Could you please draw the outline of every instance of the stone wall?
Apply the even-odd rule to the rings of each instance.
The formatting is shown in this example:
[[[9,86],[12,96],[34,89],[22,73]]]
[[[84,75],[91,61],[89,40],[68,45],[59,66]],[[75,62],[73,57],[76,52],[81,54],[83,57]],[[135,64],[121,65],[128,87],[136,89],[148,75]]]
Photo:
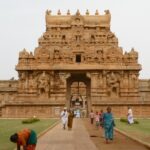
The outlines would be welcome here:
[[[139,88],[142,101],[150,101],[150,79],[142,79],[144,80],[140,80]]]
[[[16,96],[17,92],[17,86],[18,80],[0,80],[0,106],[5,105],[5,102],[9,101],[13,101]]]
[[[7,118],[7,117],[12,118],[29,118],[35,116],[41,118],[59,117],[60,117],[60,113],[63,108],[63,107],[58,106],[44,105],[12,105],[10,106],[6,106],[3,108],[2,109],[2,115],[3,113],[2,117]]]
[[[121,104],[123,105],[110,105],[112,109],[112,111],[114,115],[114,117],[118,118],[122,117],[126,118],[128,110],[128,106],[130,106],[132,108],[134,117],[141,118],[150,118],[150,102],[149,104],[145,104],[133,105],[134,104],[127,105]],[[105,111],[106,111],[107,106],[103,105],[101,106],[95,106],[91,108],[95,111],[93,112],[98,111],[102,110]]]

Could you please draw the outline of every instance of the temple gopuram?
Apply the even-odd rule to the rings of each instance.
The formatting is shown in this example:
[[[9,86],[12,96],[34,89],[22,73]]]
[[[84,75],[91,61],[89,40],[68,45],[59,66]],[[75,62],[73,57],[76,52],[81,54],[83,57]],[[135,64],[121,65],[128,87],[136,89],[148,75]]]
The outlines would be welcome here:
[[[133,48],[128,52],[124,51],[118,44],[118,39],[115,34],[111,31],[111,15],[108,9],[102,16],[96,9],[95,15],[90,15],[89,11],[87,10],[85,15],[81,15],[79,11],[72,15],[68,9],[67,15],[62,15],[59,9],[58,15],[52,15],[51,11],[47,9],[45,16],[46,26],[46,30],[42,36],[38,40],[38,45],[33,52],[23,49],[19,54],[18,64],[16,66],[16,70],[18,73],[18,80],[0,80],[0,117],[30,117],[34,116],[41,117],[58,117],[63,107],[65,106],[69,109],[71,109],[81,117],[86,117],[90,110],[99,111],[102,109],[105,111],[107,106],[111,106],[115,117],[126,117],[128,105],[133,109],[134,116],[139,117],[150,117],[150,80],[140,80],[139,75],[142,66],[138,63],[138,52]]]

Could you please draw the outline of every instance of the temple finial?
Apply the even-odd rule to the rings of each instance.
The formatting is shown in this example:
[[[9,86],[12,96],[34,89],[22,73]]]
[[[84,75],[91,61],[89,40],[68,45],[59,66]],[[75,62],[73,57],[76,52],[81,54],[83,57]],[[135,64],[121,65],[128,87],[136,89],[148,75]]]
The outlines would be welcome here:
[[[89,10],[87,8],[86,13],[86,15],[89,15]]]
[[[110,14],[110,11],[108,10],[103,11],[106,13],[104,14]]]
[[[96,9],[95,15],[99,15],[98,9],[97,11]]]
[[[76,15],[80,16],[78,15],[80,15],[79,8],[76,13]]]
[[[51,10],[46,10],[46,15],[51,15]]]
[[[68,10],[67,13],[67,15],[70,15],[70,10]]]
[[[61,15],[61,13],[60,8],[57,13],[57,15]]]

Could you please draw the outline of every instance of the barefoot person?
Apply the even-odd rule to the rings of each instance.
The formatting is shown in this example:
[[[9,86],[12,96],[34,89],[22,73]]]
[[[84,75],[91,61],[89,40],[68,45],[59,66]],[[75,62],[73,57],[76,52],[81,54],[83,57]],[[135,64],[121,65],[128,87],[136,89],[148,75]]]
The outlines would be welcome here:
[[[101,128],[103,128],[103,117],[104,113],[102,109],[99,114],[99,120]]]
[[[68,125],[67,123],[68,127],[68,130],[71,130],[72,128],[73,121],[74,115],[73,111],[69,110],[68,113]]]
[[[99,115],[98,111],[96,111],[95,118],[95,124],[97,130],[99,127]]]
[[[128,107],[128,111],[127,118],[129,124],[133,124],[134,123],[133,114],[131,107]]]
[[[110,142],[109,141],[109,140],[113,140],[113,129],[115,124],[114,123],[113,115],[112,115],[111,111],[111,107],[107,107],[107,112],[103,114],[105,115],[103,117],[104,125],[105,135],[106,143]]]
[[[10,141],[16,143],[17,145],[17,150],[21,150],[21,147],[23,147],[23,150],[35,150],[37,141],[37,136],[35,132],[35,131],[28,129],[24,129],[20,131],[19,132],[14,134],[10,136]]]
[[[66,125],[68,120],[68,116],[67,109],[65,106],[64,109],[61,113],[61,118],[63,126],[63,129],[66,129]]]
[[[94,117],[95,115],[92,109],[89,115],[91,124],[93,124],[94,120]]]
[[[103,119],[104,113],[102,109],[99,114],[99,119],[100,125],[102,132],[102,137],[105,137],[104,134],[105,136],[104,131],[104,123]]]

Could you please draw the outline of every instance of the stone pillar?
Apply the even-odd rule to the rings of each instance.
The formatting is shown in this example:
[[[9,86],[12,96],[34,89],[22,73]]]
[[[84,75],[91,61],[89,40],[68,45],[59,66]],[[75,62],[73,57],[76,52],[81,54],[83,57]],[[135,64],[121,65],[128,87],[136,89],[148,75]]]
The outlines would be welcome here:
[[[88,85],[88,83],[86,83],[87,87],[86,91],[87,91],[86,99],[87,101],[87,105],[88,109],[87,107],[88,111],[87,109],[87,114],[91,111],[92,107],[91,98],[91,81]],[[86,75],[90,80],[91,78],[91,73],[89,72],[87,72]]]
[[[71,97],[70,92],[71,94],[70,84],[71,84],[69,80],[67,83],[67,79],[72,76],[71,75],[70,73],[65,73],[64,78],[65,76],[66,84],[66,99],[65,103],[68,109],[69,107],[70,109],[70,95]]]
[[[129,76],[128,72],[123,72],[122,77],[120,81],[121,81],[120,84],[120,96],[125,97],[123,96],[128,96],[129,84]]]
[[[106,81],[107,83],[106,78],[106,72],[105,69],[102,73],[103,79],[103,88],[102,86],[103,90],[103,96],[105,96],[106,98],[107,94],[107,90]]]

